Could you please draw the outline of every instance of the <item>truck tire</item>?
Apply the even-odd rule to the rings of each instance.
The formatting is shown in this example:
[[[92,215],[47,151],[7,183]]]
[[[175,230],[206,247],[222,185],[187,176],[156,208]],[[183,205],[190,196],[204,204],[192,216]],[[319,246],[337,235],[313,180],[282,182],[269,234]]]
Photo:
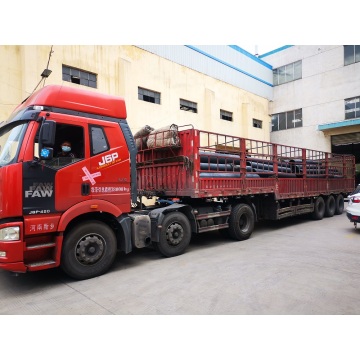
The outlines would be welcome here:
[[[311,215],[312,219],[317,220],[322,220],[325,214],[325,203],[324,199],[320,196],[315,200],[314,206],[314,210],[312,214]]]
[[[113,263],[117,252],[117,243],[115,234],[109,226],[99,221],[92,220],[81,223],[73,228],[65,237],[63,244],[61,259],[61,266],[64,272],[74,279],[80,280],[87,279],[101,275],[107,271]]]
[[[249,238],[253,232],[255,220],[255,216],[253,211],[251,207],[247,204],[236,204],[232,209],[229,220],[229,233],[231,237],[236,240],[245,240]]]
[[[344,207],[344,198],[342,194],[338,194],[336,197],[335,202],[335,215],[341,215],[343,213]]]
[[[172,212],[167,214],[166,214],[162,224],[162,227],[160,231],[159,242],[153,242],[154,248],[165,257],[171,257],[179,255],[183,253],[189,244],[191,239],[191,230],[190,223],[188,219],[183,213],[179,212]]]
[[[334,216],[335,210],[336,205],[334,196],[332,195],[331,195],[327,197],[325,203],[325,212],[324,216],[326,217],[330,217]]]

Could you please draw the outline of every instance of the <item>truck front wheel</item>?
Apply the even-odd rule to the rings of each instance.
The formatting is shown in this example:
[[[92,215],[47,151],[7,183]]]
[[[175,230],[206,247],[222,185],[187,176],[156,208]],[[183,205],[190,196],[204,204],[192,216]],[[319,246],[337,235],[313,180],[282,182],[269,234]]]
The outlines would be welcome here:
[[[253,211],[251,207],[247,204],[238,204],[233,207],[230,215],[229,222],[229,233],[232,238],[236,240],[245,240],[249,238],[253,232],[255,220],[255,216]]]
[[[75,227],[65,236],[62,250],[61,261],[61,268],[71,277],[78,280],[87,279],[101,275],[107,271],[113,263],[117,252],[117,244],[115,235],[111,228],[102,222],[96,221],[86,221]]]
[[[191,229],[189,221],[187,217],[183,213],[177,212],[173,212],[165,215],[160,231],[159,242],[154,242],[153,244],[156,250],[166,257],[171,257],[179,255],[183,253],[189,244],[191,239]]]

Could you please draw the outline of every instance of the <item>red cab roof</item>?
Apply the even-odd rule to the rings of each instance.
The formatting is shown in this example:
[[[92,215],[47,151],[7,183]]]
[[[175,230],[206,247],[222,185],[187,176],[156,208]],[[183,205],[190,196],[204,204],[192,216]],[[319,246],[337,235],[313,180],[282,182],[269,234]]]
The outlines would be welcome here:
[[[60,85],[48,85],[37,91],[28,98],[20,107],[23,108],[34,105],[55,107],[82,112],[111,117],[125,119],[127,115],[126,110],[125,100],[121,97],[103,94],[96,91],[93,91],[68,87]]]

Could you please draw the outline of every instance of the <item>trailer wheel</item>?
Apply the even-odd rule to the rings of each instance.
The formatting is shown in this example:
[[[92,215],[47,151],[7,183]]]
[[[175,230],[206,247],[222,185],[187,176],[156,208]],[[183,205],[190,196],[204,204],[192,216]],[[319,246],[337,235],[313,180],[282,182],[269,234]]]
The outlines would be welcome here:
[[[111,228],[102,222],[96,221],[86,221],[75,227],[66,235],[64,240],[61,258],[61,268],[71,277],[80,280],[87,279],[101,275],[107,271],[113,263],[117,252],[117,244],[115,235]]]
[[[248,239],[251,235],[253,231],[254,227],[255,219],[254,213],[251,207],[247,204],[238,204],[234,206],[231,212],[229,220],[229,233],[232,238],[236,240],[244,240]]]
[[[344,207],[344,198],[342,194],[338,194],[336,197],[335,202],[335,215],[339,215],[343,213]]]
[[[190,223],[188,219],[183,213],[179,212],[172,212],[165,215],[160,232],[159,242],[152,242],[156,250],[166,257],[171,257],[179,255],[183,253],[189,244],[191,239],[191,230]]]
[[[322,220],[325,214],[325,202],[324,200],[320,195],[315,201],[313,213],[311,215],[313,220]]]
[[[326,217],[330,217],[334,216],[335,210],[336,205],[334,196],[333,195],[329,195],[331,196],[328,196],[325,202],[325,212],[324,216]]]

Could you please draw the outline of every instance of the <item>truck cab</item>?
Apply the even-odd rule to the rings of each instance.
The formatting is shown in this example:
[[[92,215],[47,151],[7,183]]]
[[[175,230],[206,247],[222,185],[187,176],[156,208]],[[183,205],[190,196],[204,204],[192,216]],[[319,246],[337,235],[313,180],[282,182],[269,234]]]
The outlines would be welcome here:
[[[102,223],[105,232],[113,231],[116,235],[111,246],[103,239],[105,235],[100,234],[90,227],[88,236],[75,245],[75,256],[77,260],[94,268],[93,274],[98,274],[97,264],[99,259],[114,253],[109,247],[118,247],[128,253],[131,249],[130,236],[123,233],[129,233],[129,220],[124,214],[130,213],[132,202],[136,202],[136,186],[135,163],[136,149],[133,138],[126,120],[126,109],[124,100],[120,97],[104,96],[98,93],[59,86],[46,86],[32,95],[17,107],[9,119],[0,124],[0,268],[12,271],[21,272],[36,270],[59,266],[61,260],[63,239],[81,223],[93,226],[97,221]],[[65,141],[71,142],[72,157],[63,156],[60,145]]]

